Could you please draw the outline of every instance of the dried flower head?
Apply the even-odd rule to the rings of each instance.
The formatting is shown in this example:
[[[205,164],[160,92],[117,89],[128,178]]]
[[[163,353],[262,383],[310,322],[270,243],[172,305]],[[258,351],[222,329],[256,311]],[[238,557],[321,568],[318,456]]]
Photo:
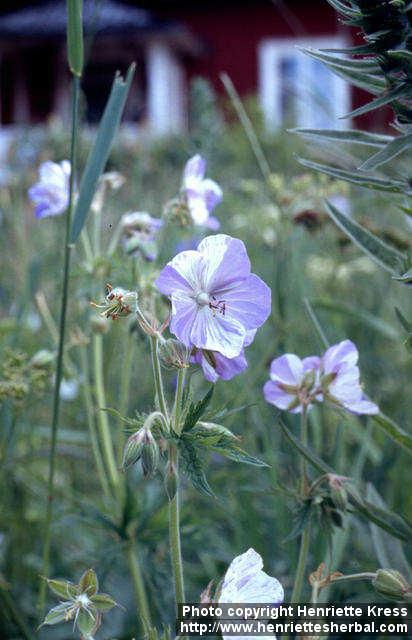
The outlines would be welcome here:
[[[107,284],[107,292],[105,300],[102,304],[98,304],[91,302],[92,306],[98,309],[102,309],[101,314],[104,317],[114,320],[128,316],[136,310],[137,298],[137,292],[126,290],[120,287],[113,288],[110,284]]]

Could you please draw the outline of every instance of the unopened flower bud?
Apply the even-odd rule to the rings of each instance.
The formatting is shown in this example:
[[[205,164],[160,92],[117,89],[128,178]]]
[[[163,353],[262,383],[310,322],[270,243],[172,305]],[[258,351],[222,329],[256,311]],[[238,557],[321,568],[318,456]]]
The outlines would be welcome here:
[[[159,447],[150,430],[146,429],[145,428],[145,432],[143,446],[141,453],[141,460],[143,473],[145,477],[152,476],[156,471],[158,466],[159,458]]]
[[[131,436],[129,438],[126,443],[124,450],[122,465],[123,470],[125,470],[129,467],[134,464],[139,460],[141,456],[145,438],[145,429],[142,428]]]
[[[189,355],[187,347],[177,340],[173,339],[168,339],[161,343],[158,350],[160,359],[163,366],[168,369],[181,369],[186,368],[190,365],[188,363]]]
[[[55,358],[54,354],[50,350],[42,349],[35,353],[31,359],[29,363],[31,367],[36,368],[40,368],[40,369],[48,367],[54,360]]]
[[[404,600],[408,602],[412,601],[412,587],[408,584],[403,576],[398,571],[390,569],[380,569],[376,572],[376,576],[372,582],[375,589],[378,593],[386,597],[398,600]]]
[[[90,319],[91,330],[95,334],[99,334],[103,335],[107,333],[110,328],[110,324],[107,318],[101,315],[97,316],[93,314]]]
[[[189,208],[184,198],[177,198],[172,200],[171,200],[166,204],[164,212],[165,217],[171,221],[172,223],[176,223],[183,227],[193,226],[193,219]]]
[[[334,474],[330,474],[329,477],[330,494],[333,501],[337,508],[342,511],[345,511],[348,505],[348,496],[344,484],[348,479],[342,476],[339,476]]]
[[[168,497],[169,501],[172,501],[177,492],[178,482],[178,477],[176,469],[174,464],[169,461],[166,467],[164,481],[165,490]]]

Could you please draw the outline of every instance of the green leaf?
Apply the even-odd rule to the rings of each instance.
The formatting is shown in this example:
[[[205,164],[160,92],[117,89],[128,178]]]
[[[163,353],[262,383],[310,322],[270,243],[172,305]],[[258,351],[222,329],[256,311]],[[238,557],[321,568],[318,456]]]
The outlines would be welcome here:
[[[81,608],[78,612],[76,623],[77,627],[82,634],[87,637],[91,634],[96,624],[96,617],[93,612],[89,609]]]
[[[353,69],[359,71],[370,73],[375,73],[382,74],[381,68],[377,62],[373,59],[367,58],[354,59],[345,57],[344,58],[327,54],[321,50],[316,50],[309,48],[303,48],[305,47],[299,49],[308,56],[321,62],[330,67],[335,67],[342,70]]]
[[[105,167],[113,141],[117,131],[133,77],[135,65],[130,65],[125,81],[119,74],[115,77],[112,88],[98,131],[94,144],[90,152],[82,179],[78,198],[75,209],[73,223],[71,231],[71,243],[75,242],[83,229],[98,183],[99,178]]]
[[[310,299],[310,304],[317,309],[323,309],[346,317],[350,316],[358,320],[366,327],[372,329],[382,335],[384,338],[398,341],[400,337],[399,331],[390,324],[377,316],[362,309],[349,304],[323,298]]]
[[[309,49],[304,49],[305,54],[317,60],[321,61],[337,75],[357,87],[367,91],[375,95],[384,91],[387,85],[385,79],[380,77],[369,74],[362,70],[358,70],[342,64],[342,58],[338,58],[333,56],[329,56],[330,60],[327,61],[325,55]]]
[[[409,88],[407,84],[404,83],[381,95],[370,102],[350,112],[344,116],[341,117],[346,118],[350,118],[359,116],[367,113],[385,105],[389,104],[398,98],[404,97],[406,92]]]
[[[367,519],[373,522],[378,526],[397,538],[406,541],[412,540],[412,526],[400,516],[388,510],[381,509],[370,503],[359,495],[358,491],[347,483],[346,488],[349,502],[355,508]],[[280,419],[279,423],[283,433],[287,439],[310,464],[319,472],[323,474],[335,473],[335,471],[309,448],[304,446],[289,430]]]
[[[412,332],[412,325],[404,316],[398,307],[395,307],[395,312],[398,319],[398,320],[405,331],[409,334]]]
[[[399,426],[390,418],[384,414],[380,413],[381,414],[370,416],[374,421],[386,434],[390,438],[400,446],[406,450],[410,454],[412,454],[412,435],[406,432]]]
[[[97,576],[93,569],[87,569],[83,574],[80,579],[79,584],[79,592],[87,594],[89,597],[96,594],[99,588]]]
[[[179,441],[179,448],[183,469],[196,489],[201,493],[209,497],[215,497],[204,473],[203,462],[196,448],[184,438]]]
[[[398,275],[402,270],[402,266],[405,261],[405,256],[395,248],[391,247],[351,218],[341,212],[329,202],[326,202],[327,211],[329,215],[340,229],[363,251],[373,260],[387,271],[393,275]]]
[[[383,531],[371,522],[370,527],[372,540],[375,552],[381,568],[394,569],[400,572],[408,578],[412,577],[411,569],[405,555],[401,541],[395,539],[391,536]],[[366,496],[369,502],[380,508],[386,509],[387,505],[380,495],[371,483],[367,484]]]
[[[319,130],[315,129],[309,129],[296,128],[289,130],[293,133],[299,134],[306,138],[313,138],[316,140],[322,140],[334,142],[337,141],[354,144],[382,147],[394,140],[393,136],[378,134],[357,130],[333,130],[323,129]]]
[[[237,446],[230,443],[226,443],[226,445],[219,446],[219,445],[214,446],[210,447],[210,449],[220,455],[228,458],[234,461],[255,466],[262,467],[268,467],[269,465],[261,460],[249,454]]]
[[[412,134],[396,137],[381,150],[370,157],[358,168],[361,170],[372,170],[388,162],[399,155],[407,149],[412,148]]]
[[[66,621],[66,615],[72,604],[71,602],[63,602],[50,610],[47,614],[42,624],[43,625],[52,625],[57,624],[61,622]]]
[[[51,591],[56,595],[61,598],[67,599],[76,597],[77,593],[77,587],[72,583],[66,580],[47,579],[47,583]]]
[[[71,72],[75,75],[79,77],[82,75],[84,56],[83,45],[83,27],[82,22],[83,0],[67,0],[67,47],[68,61]]]
[[[196,424],[204,414],[212,398],[214,390],[213,384],[209,389],[205,395],[199,402],[195,403],[191,402],[187,411],[184,422],[182,433],[190,431]]]
[[[223,439],[227,440],[228,439],[239,440],[228,428],[218,424],[207,422],[201,422],[199,421],[190,431],[183,434],[183,437],[188,438],[195,442],[197,441],[205,446],[212,446]]]
[[[407,182],[389,179],[376,178],[366,173],[362,173],[357,170],[351,171],[341,169],[322,164],[309,160],[297,157],[299,163],[306,167],[326,174],[339,180],[344,180],[359,186],[385,192],[400,193],[410,193],[410,188]]]
[[[107,594],[102,593],[94,595],[90,598],[91,601],[98,611],[105,612],[110,610],[117,605],[116,601]]]

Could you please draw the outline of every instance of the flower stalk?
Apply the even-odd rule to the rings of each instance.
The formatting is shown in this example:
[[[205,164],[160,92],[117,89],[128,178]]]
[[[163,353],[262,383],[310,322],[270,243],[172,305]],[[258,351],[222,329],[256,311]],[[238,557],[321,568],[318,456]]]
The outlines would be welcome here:
[[[42,570],[43,576],[48,577],[50,564],[51,527],[53,512],[54,484],[55,477],[57,440],[60,412],[60,390],[63,372],[63,362],[66,327],[71,252],[73,247],[70,241],[71,223],[74,206],[75,190],[75,173],[77,149],[80,79],[79,75],[73,75],[72,84],[72,117],[70,158],[71,168],[69,186],[69,203],[66,218],[64,266],[60,319],[58,349],[54,389],[51,434],[51,442],[49,458],[49,470],[47,486],[47,504],[44,536]],[[40,585],[38,606],[41,616],[44,610],[46,593],[46,584],[43,579]]]
[[[300,547],[298,563],[293,590],[291,598],[291,603],[295,603],[300,602],[301,595],[305,573],[306,564],[310,541],[310,520],[303,530],[300,543]],[[307,431],[308,427],[307,414],[307,406],[303,404],[301,414],[301,426],[300,437],[302,445],[306,447],[307,445]],[[300,494],[303,501],[306,497],[306,486],[307,482],[306,473],[306,461],[302,455],[301,460]]]

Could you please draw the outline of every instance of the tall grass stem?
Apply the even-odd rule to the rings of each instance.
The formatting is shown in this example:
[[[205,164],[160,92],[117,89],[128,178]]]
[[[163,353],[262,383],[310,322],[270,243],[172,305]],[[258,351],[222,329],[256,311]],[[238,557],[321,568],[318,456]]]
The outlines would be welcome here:
[[[53,513],[54,482],[55,478],[57,441],[60,411],[60,390],[63,371],[63,362],[66,328],[71,251],[73,246],[70,241],[71,224],[75,195],[75,178],[77,147],[80,80],[79,76],[73,76],[72,83],[72,117],[70,157],[71,167],[69,190],[69,202],[66,217],[65,246],[63,280],[61,303],[58,350],[54,388],[52,422],[51,427],[51,443],[49,457],[49,469],[47,487],[47,503],[44,534],[42,569],[42,577],[48,577],[50,565],[51,529]],[[42,615],[45,607],[46,581],[42,579],[40,585],[38,605],[40,615]]]

